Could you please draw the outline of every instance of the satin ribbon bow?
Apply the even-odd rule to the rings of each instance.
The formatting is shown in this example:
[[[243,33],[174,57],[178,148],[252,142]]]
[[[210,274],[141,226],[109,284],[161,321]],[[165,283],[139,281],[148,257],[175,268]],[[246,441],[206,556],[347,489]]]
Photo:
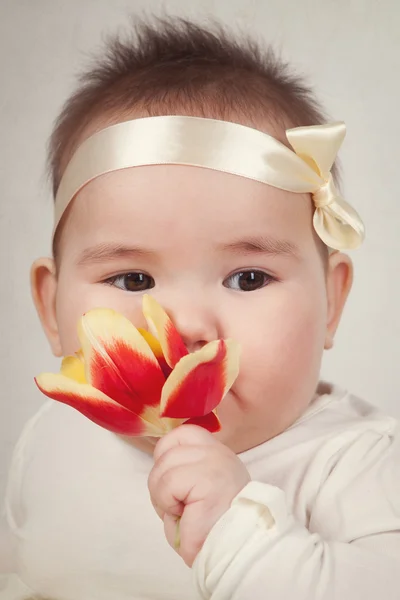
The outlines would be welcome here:
[[[365,236],[364,224],[355,209],[343,199],[334,183],[331,170],[346,133],[345,123],[339,122],[320,126],[302,127],[287,130],[286,136],[294,151],[308,166],[306,176],[315,189],[311,191],[315,207],[313,222],[314,227],[318,235],[327,246],[335,250],[353,249],[360,246]]]

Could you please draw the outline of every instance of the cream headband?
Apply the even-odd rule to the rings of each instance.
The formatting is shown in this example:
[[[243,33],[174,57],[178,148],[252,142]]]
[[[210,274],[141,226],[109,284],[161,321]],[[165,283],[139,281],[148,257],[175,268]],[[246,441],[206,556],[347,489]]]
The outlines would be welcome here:
[[[344,123],[294,128],[285,132],[293,151],[274,138],[258,130],[230,122],[187,116],[160,116],[141,118],[120,123],[101,130],[84,141],[74,154],[64,173],[55,200],[55,230],[64,212],[71,201],[86,184],[105,173],[132,167],[163,164],[175,164],[202,167],[237,175],[264,183],[290,192],[311,193],[315,206],[313,222],[317,234],[328,247],[339,250],[357,248],[364,240],[364,226],[358,214],[340,195],[335,186],[331,173],[331,169],[344,138],[346,129]]]

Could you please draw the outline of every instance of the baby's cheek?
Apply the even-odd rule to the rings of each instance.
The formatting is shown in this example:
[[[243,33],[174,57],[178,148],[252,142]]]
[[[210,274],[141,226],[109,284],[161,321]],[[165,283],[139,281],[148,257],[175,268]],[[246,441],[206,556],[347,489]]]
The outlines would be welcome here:
[[[323,324],[323,315],[306,303],[302,308],[298,303],[289,310],[259,322],[259,326],[242,343],[242,355],[240,375],[237,384],[238,392],[243,400],[243,404],[254,408],[265,407],[267,403],[271,410],[275,405],[280,411],[292,405],[303,405],[313,393],[318,378],[325,334]]]
[[[142,296],[124,293],[116,288],[105,284],[79,283],[79,278],[75,278],[70,281],[66,279],[59,284],[57,303],[57,320],[63,355],[72,354],[78,350],[80,345],[77,333],[78,320],[87,312],[95,308],[111,308],[122,314],[138,327],[145,327],[146,323],[142,313]]]
[[[87,310],[86,306],[85,297],[78,285],[68,289],[65,285],[59,284],[56,307],[57,311],[57,322],[63,355],[68,355],[72,354],[78,350],[80,345],[77,333],[77,327],[79,319]]]

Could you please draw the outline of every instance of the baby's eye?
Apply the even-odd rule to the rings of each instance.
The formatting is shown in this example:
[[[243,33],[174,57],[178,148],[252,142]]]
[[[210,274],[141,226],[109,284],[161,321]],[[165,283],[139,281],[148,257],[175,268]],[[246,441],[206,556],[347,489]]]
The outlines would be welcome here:
[[[137,272],[131,272],[133,273],[128,273],[114,276],[107,279],[105,283],[112,285],[122,290],[130,292],[139,292],[147,290],[152,288],[155,286],[155,282],[153,278],[145,273]]]
[[[254,270],[244,271],[238,272],[228,277],[223,283],[224,286],[233,289],[247,292],[254,291],[263,287],[274,281],[273,277],[262,271]]]

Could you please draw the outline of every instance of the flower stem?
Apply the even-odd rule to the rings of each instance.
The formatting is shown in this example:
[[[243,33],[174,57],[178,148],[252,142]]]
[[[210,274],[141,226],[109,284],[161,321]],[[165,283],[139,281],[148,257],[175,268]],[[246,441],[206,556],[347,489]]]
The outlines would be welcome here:
[[[177,517],[176,520],[176,528],[175,533],[174,546],[175,550],[179,550],[180,546],[180,517]]]

